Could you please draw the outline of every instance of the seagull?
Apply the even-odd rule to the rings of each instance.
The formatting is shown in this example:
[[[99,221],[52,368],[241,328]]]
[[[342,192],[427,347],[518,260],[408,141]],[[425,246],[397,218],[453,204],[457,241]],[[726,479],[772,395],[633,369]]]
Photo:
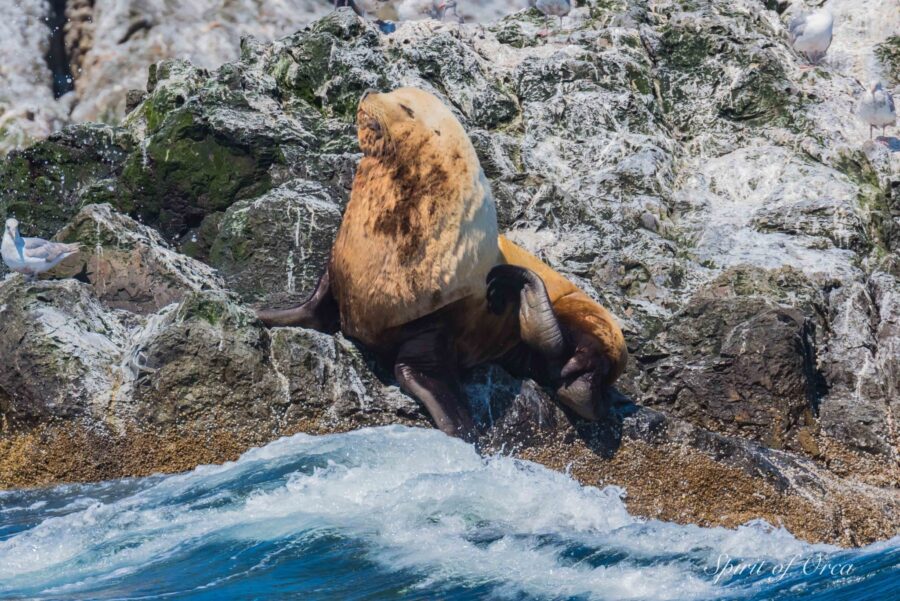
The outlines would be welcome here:
[[[571,0],[529,0],[529,5],[539,10],[545,17],[545,22],[548,22],[551,16],[555,16],[559,17],[560,25],[561,30],[563,22],[563,17],[569,14],[571,10]],[[548,35],[549,26],[538,35]]]
[[[789,25],[790,40],[795,50],[804,55],[811,64],[815,64],[824,57],[832,42],[834,18],[830,11],[819,11],[811,14],[802,14],[792,19]]]
[[[38,238],[23,238],[19,231],[19,222],[15,219],[7,219],[0,251],[3,261],[12,271],[26,275],[30,280],[34,280],[40,274],[51,269],[67,258],[77,253],[80,245],[51,242]]]
[[[431,7],[429,14],[430,17],[440,21],[443,21],[448,13],[452,12],[453,15],[459,23],[463,23],[464,19],[457,13],[458,7],[457,0],[432,0]]]
[[[858,107],[858,116],[870,126],[870,140],[872,136],[872,132],[875,127],[881,127],[884,138],[886,126],[896,125],[897,115],[894,101],[890,92],[884,90],[880,82],[873,82],[862,95]]]
[[[366,19],[369,14],[376,14],[380,7],[386,0],[334,0],[334,8],[350,7],[359,17]],[[383,33],[389,34],[395,31],[396,27],[392,22],[379,19],[375,19],[374,22]]]

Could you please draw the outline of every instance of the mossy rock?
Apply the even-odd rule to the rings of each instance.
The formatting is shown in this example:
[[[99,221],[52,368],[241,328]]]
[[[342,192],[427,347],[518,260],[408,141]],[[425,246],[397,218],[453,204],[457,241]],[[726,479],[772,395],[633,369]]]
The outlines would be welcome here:
[[[188,99],[195,95],[210,75],[206,70],[196,68],[186,60],[168,60],[153,64],[149,67],[147,88],[149,93],[125,122],[133,126],[138,120],[144,120],[147,131],[153,132],[159,129],[168,114],[184,105]]]
[[[671,25],[664,28],[660,37],[659,57],[671,68],[682,70],[693,70],[699,68],[710,56],[720,54],[724,48],[724,42],[709,31],[700,27],[694,28]]]
[[[236,200],[255,196],[267,190],[272,185],[267,170],[278,159],[274,149],[249,147],[227,139],[208,125],[194,106],[186,105],[166,115],[161,127],[146,140],[142,151],[133,153],[128,159],[122,173],[122,182],[130,193],[130,204],[120,207],[159,227],[168,236],[178,236],[199,224],[209,214],[227,209]]]
[[[522,48],[532,46],[536,46],[538,42],[535,36],[530,35],[523,31],[521,24],[515,21],[503,20],[493,29],[498,41],[504,44],[517,48]]]
[[[892,85],[900,85],[900,35],[896,35],[889,38],[884,42],[875,47],[875,52],[876,56],[885,68],[886,74]]]
[[[778,62],[770,58],[763,57],[754,67],[744,71],[739,79],[730,88],[727,100],[719,104],[719,114],[726,119],[754,124],[774,123],[786,117],[789,113],[792,101],[784,71]]]
[[[117,202],[122,193],[107,178],[116,178],[134,143],[125,129],[99,124],[85,124],[68,127],[27,149],[11,153],[0,165],[0,217],[14,216],[21,222],[24,235],[50,238],[84,205],[100,201]]]
[[[386,75],[388,66],[382,53],[378,51],[379,35],[374,28],[364,23],[348,10],[340,10],[318,21],[308,30],[300,32],[286,40],[268,68],[268,73],[274,77],[282,94],[300,98],[319,109],[323,115],[353,122],[360,96],[368,89],[390,89],[390,82]]]

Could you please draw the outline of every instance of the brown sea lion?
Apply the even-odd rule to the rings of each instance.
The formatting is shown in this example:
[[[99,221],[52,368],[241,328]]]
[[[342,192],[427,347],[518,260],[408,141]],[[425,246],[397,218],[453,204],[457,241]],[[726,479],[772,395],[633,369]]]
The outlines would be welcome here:
[[[606,413],[607,389],[623,370],[628,356],[621,330],[609,313],[560,274],[498,233],[494,200],[475,151],[463,127],[448,108],[434,96],[419,89],[403,88],[384,94],[366,92],[358,106],[359,143],[364,154],[332,252],[332,258],[310,300],[293,309],[259,312],[260,319],[269,327],[300,326],[331,332],[340,330],[376,352],[383,360],[391,363],[402,389],[422,401],[441,431],[470,439],[475,430],[459,386],[459,371],[488,362],[498,362],[516,375],[529,377],[557,389],[560,400],[583,418],[596,419]]]

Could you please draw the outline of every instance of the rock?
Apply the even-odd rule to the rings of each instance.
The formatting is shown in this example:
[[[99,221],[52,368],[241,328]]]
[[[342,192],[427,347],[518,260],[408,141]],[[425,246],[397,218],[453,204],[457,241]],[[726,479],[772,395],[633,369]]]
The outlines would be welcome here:
[[[822,378],[816,369],[816,340],[814,323],[797,310],[777,305],[764,298],[740,298],[691,301],[681,313],[673,316],[672,324],[641,351],[637,358],[643,368],[639,383],[641,402],[659,408],[712,431],[743,435],[774,448],[800,448],[796,438],[801,429],[812,425],[823,390]]]
[[[407,28],[414,39],[408,40],[401,38],[399,42],[399,58],[412,66],[426,85],[418,87],[433,88],[446,94],[449,104],[462,113],[470,127],[495,128],[514,119],[518,113],[517,102],[490,73],[491,63],[448,31],[439,31],[423,40],[415,40],[417,30]],[[401,61],[400,66],[405,67]]]
[[[260,428],[274,429],[290,402],[281,394],[281,382],[270,362],[268,333],[258,325],[254,314],[218,293],[204,292],[190,294],[178,305],[152,319],[133,354],[139,358],[138,375],[134,385],[131,413],[137,422],[155,430],[190,425],[203,428],[245,426],[251,424]]]
[[[73,280],[28,282],[20,275],[10,275],[0,285],[0,321],[4,325],[0,342],[0,387],[6,400],[2,404],[2,422],[5,428],[16,428],[76,419],[92,413],[101,420],[105,407],[102,402],[118,383],[112,367],[118,363],[133,323],[125,316],[109,312],[91,295],[89,286]]]
[[[94,9],[94,0],[71,0],[65,4],[65,13],[66,21],[64,30],[66,53],[69,60],[70,69],[73,74],[81,74],[87,65],[85,60],[94,43],[95,25],[93,17]]]
[[[4,68],[0,74],[0,158],[12,150],[24,148],[46,137],[67,122],[72,98],[64,98],[58,101],[54,100],[52,85],[53,75],[46,60],[50,50],[50,37],[47,30],[48,4],[42,0],[24,0],[4,6],[4,18],[0,24],[0,51],[4,58]]]
[[[340,424],[369,425],[383,425],[397,423],[429,425],[428,416],[417,402],[404,394],[394,385],[386,385],[373,375],[371,365],[367,364],[357,347],[339,335],[333,337],[313,331],[296,328],[272,330],[271,360],[281,381],[283,397],[290,399],[290,408],[284,418],[286,422],[306,421],[315,419],[341,429]]]
[[[81,243],[81,251],[56,268],[52,275],[59,277],[80,277],[90,284],[93,296],[109,307],[141,314],[153,313],[170,304],[178,302],[189,292],[204,290],[221,290],[224,284],[210,267],[171,250],[156,231],[115,212],[110,205],[88,205],[75,216],[72,222],[58,233],[57,237],[60,241]]]
[[[262,7],[243,3],[221,6],[207,0],[201,0],[190,7],[145,3],[127,10],[113,3],[77,0],[67,3],[67,15],[71,20],[66,29],[66,39],[76,80],[77,105],[73,117],[74,121],[117,120],[124,115],[126,90],[143,86],[143,69],[149,64],[174,57],[186,57],[196,64],[209,69],[238,58],[238,45],[242,37],[251,35],[270,40],[289,34],[330,10],[329,4],[312,0],[293,2],[287,5]]]
[[[133,143],[129,134],[120,128],[97,124],[88,124],[70,127],[29,148],[12,153],[0,163],[0,215],[15,215],[22,225],[23,235],[50,238],[77,213],[78,209],[85,204],[107,202],[115,203],[118,196],[116,177]]]
[[[754,215],[753,224],[758,230],[781,232],[795,235],[799,234],[814,237],[825,236],[835,247],[856,250],[865,250],[869,243],[864,220],[849,207],[845,201],[835,199],[817,198],[799,202],[791,205],[767,206],[762,208]]]
[[[300,302],[310,295],[324,270],[341,218],[341,203],[338,193],[317,183],[295,179],[255,199],[237,202],[227,210],[219,223],[218,233],[211,246],[209,261],[224,277],[230,289],[238,293],[245,302],[265,301],[269,304],[289,301]]]
[[[801,70],[784,36],[783,21],[801,5],[753,0],[701,0],[692,3],[590,2],[574,11],[571,36],[535,37],[542,20],[533,10],[522,10],[489,29],[424,22],[402,23],[387,37],[344,9],[271,44],[246,36],[226,64],[167,60],[153,64],[145,95],[118,127],[79,125],[10,157],[0,168],[0,217],[15,211],[29,234],[72,236],[86,245],[71,273],[91,283],[4,283],[4,302],[21,316],[38,314],[28,290],[73,290],[51,301],[64,318],[110,342],[88,364],[78,363],[74,346],[54,351],[73,372],[53,366],[6,373],[0,387],[0,408],[10,425],[0,439],[57,451],[19,457],[9,465],[44,467],[0,473],[0,483],[44,483],[75,478],[108,478],[227,460],[248,447],[294,431],[321,433],[386,423],[429,425],[423,414],[364,353],[343,339],[300,330],[265,331],[247,305],[287,305],[307,295],[324,264],[359,158],[354,120],[356,102],[365,88],[410,85],[432,90],[457,114],[469,133],[494,191],[502,230],[575,282],[620,318],[634,359],[618,384],[622,398],[614,421],[585,425],[557,407],[542,388],[487,367],[470,374],[465,388],[488,445],[568,471],[585,483],[626,485],[630,510],[649,517],[733,526],[762,516],[808,538],[853,544],[892,535],[897,531],[897,342],[900,221],[897,154],[872,141],[849,110],[860,81],[870,80],[874,29],[861,33],[864,44],[835,46],[833,62]],[[158,22],[135,29],[121,46],[135,49],[176,27]],[[900,14],[868,4],[865,15],[890,27]],[[75,392],[71,404],[45,404],[67,386]],[[38,318],[35,341],[51,336]],[[122,323],[122,334],[107,333],[106,323]],[[47,372],[42,390],[29,380]],[[98,274],[119,278],[110,289]]]
[[[830,389],[826,401],[822,406],[821,422],[824,430],[836,438],[847,442],[857,448],[896,459],[900,448],[900,437],[893,419],[898,410],[898,389],[897,368],[900,355],[897,351],[898,335],[898,300],[900,296],[900,282],[888,273],[876,272],[867,284],[837,289],[829,295],[830,324],[835,330],[827,352],[822,359],[824,373]]]
[[[879,60],[884,66],[891,83],[895,85],[900,84],[900,35],[894,35],[877,46],[875,53]]]

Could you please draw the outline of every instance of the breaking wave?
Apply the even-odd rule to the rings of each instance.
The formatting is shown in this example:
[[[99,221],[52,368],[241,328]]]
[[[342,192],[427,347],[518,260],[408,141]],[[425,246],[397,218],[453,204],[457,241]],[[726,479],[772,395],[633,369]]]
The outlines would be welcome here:
[[[510,599],[897,599],[900,538],[852,552],[800,542],[784,530],[755,522],[733,530],[638,519],[628,514],[619,488],[583,486],[567,476],[534,464],[503,457],[483,458],[470,446],[430,430],[390,427],[320,437],[297,435],[248,452],[234,463],[202,467],[185,474],[0,493],[0,599],[369,599],[373,598]],[[846,573],[809,572],[824,565],[853,567]]]

